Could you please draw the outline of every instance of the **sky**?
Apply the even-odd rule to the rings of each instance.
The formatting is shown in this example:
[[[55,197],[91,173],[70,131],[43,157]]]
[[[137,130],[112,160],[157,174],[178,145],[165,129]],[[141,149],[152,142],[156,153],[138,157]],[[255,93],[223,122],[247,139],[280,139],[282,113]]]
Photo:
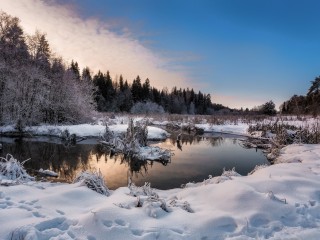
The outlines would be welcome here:
[[[193,89],[211,95],[213,102],[223,104],[233,108],[252,108],[273,99],[277,106],[295,94],[301,95],[306,94],[312,80],[320,74],[320,20],[318,12],[320,8],[320,1],[306,0],[200,0],[50,0],[46,1],[36,0],[0,0],[0,9],[21,19],[21,24],[27,34],[32,34],[37,29],[45,33],[54,52],[68,61],[76,60],[81,67],[88,66],[93,72],[109,70],[114,80],[121,74],[130,82],[139,74],[142,80],[149,78],[152,85],[159,88],[168,87],[169,91],[174,86]]]

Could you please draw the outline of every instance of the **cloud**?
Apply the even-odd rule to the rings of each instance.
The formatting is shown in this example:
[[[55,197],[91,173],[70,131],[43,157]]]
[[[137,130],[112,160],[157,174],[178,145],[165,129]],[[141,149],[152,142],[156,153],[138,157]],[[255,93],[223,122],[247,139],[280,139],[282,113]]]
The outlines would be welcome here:
[[[73,6],[59,4],[55,1],[27,0],[1,0],[0,9],[12,15],[20,18],[22,27],[27,34],[32,34],[37,30],[46,33],[51,47],[57,54],[69,62],[73,59],[79,63],[80,67],[88,67],[96,73],[99,69],[103,72],[109,70],[112,76],[123,74],[124,78],[131,82],[138,74],[143,79],[150,78],[152,84],[160,88],[167,86],[170,89],[173,85],[185,87],[187,79],[186,74],[183,70],[179,71],[171,67],[171,60],[146,47],[138,40],[131,35],[128,29],[120,33],[114,30],[113,23],[103,22],[95,18],[85,19],[80,18]]]

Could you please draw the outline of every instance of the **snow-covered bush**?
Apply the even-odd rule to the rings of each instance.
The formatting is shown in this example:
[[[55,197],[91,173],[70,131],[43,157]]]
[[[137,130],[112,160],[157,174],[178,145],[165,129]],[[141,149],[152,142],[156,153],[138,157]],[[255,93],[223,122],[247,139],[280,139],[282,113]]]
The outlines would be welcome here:
[[[104,141],[108,142],[112,140],[112,138],[113,140],[115,136],[114,134],[110,129],[106,123],[105,133],[104,131],[103,137],[102,135]]]
[[[130,181],[128,187],[130,191],[130,195],[135,197],[142,196],[147,196],[154,197],[158,198],[159,197],[157,193],[151,188],[151,184],[147,182],[142,186],[141,187],[137,187],[135,184]]]
[[[133,106],[130,111],[133,114],[161,114],[165,113],[163,107],[153,102],[146,101],[148,102],[138,102],[135,104]]]
[[[279,147],[295,143],[316,144],[320,143],[320,122],[315,122],[309,125],[297,127],[297,126],[282,122],[277,120],[276,122],[262,123],[257,123],[249,126],[248,131],[249,133],[253,134],[257,132],[261,132],[261,137],[273,138],[273,143]]]
[[[22,182],[35,180],[34,179],[34,178],[29,175],[26,171],[24,167],[24,163],[30,159],[26,160],[20,163],[20,162],[11,155],[7,153],[6,158],[0,157],[0,174],[10,180],[22,181]]]
[[[133,127],[134,133],[134,137],[138,142],[141,147],[147,146],[147,142],[148,132],[147,125],[148,127],[148,121],[147,121],[143,123],[141,122],[136,122],[136,126]],[[132,125],[134,124],[132,123],[131,123]],[[131,120],[130,122],[132,122]]]
[[[161,198],[151,187],[150,183],[146,182],[143,186],[139,187],[129,181],[129,186],[130,191],[129,195],[137,197],[136,207],[142,207],[149,217],[158,218],[166,212],[168,213],[174,211],[174,208],[180,208],[188,212],[192,213],[194,212],[191,208],[189,203],[187,201],[183,201],[179,200],[175,197],[170,199]],[[122,204],[120,207],[125,208],[122,206],[127,206],[126,204]]]
[[[69,134],[71,133],[67,130],[69,129],[65,129],[65,130],[61,132],[60,136],[63,141],[65,141],[65,143],[70,144],[76,144],[77,139],[76,134]]]
[[[159,147],[147,146],[148,128],[147,130],[148,121],[141,122],[137,122],[134,125],[133,119],[129,119],[128,127],[126,133],[127,134],[116,134],[112,133],[107,125],[105,132],[102,137],[102,141],[100,143],[110,151],[117,153],[123,153],[126,157],[130,157],[141,160],[154,160],[169,161],[171,156],[171,152],[167,150],[160,149]]]
[[[147,129],[147,122],[145,125],[137,123],[137,124],[138,125],[134,126],[133,119],[129,119],[129,121],[127,131],[125,137],[124,135],[125,150],[129,156],[139,152],[139,147],[142,146],[140,142],[144,143],[144,137],[147,138],[147,130],[144,131],[144,129]]]
[[[108,196],[110,195],[110,192],[106,185],[104,181],[104,179],[100,171],[99,172],[95,171],[94,172],[84,171],[77,175],[77,176],[73,182],[75,183],[80,182],[84,185],[88,187],[90,189],[97,192],[98,193]]]

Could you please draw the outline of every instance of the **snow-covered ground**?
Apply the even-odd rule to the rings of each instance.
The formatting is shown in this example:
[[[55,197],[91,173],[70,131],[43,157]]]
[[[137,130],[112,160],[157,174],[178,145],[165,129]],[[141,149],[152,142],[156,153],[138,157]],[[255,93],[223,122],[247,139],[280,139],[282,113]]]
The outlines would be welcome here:
[[[124,187],[113,191],[109,197],[97,193],[78,183],[74,184],[61,184],[55,183],[33,182],[8,187],[0,186],[0,239],[7,239],[159,239],[320,239],[320,145],[290,145],[282,150],[277,164],[257,170],[249,176],[239,176],[233,172],[226,172],[220,177],[212,178],[197,184],[187,184],[186,188],[162,191],[158,190],[150,191],[143,191],[137,188],[130,194],[129,188]]]
[[[70,134],[75,134],[80,137],[95,137],[102,136],[105,131],[105,125],[101,124],[80,124],[76,125],[44,125],[38,126],[26,127],[26,131],[38,136],[41,135],[60,136],[61,132],[68,130]],[[169,134],[164,130],[158,127],[148,126],[148,139],[153,140],[157,140],[166,139]],[[126,124],[118,124],[114,125],[109,125],[109,129],[115,133],[125,133],[127,129],[128,125]],[[7,125],[9,126],[0,127],[0,133],[16,132],[13,125]]]
[[[249,125],[244,123],[232,124],[216,125],[205,123],[203,124],[195,124],[196,127],[204,130],[204,132],[215,132],[228,133],[242,135],[248,135],[247,131],[249,126]]]
[[[126,132],[130,116],[118,116],[113,119],[109,119],[108,121],[102,119],[95,119],[95,123],[89,124],[65,125],[45,125],[26,127],[25,130],[34,135],[43,135],[60,136],[62,131],[68,130],[70,134],[75,134],[80,137],[94,137],[101,136],[105,130],[105,123],[107,122],[110,130],[116,133]],[[231,121],[227,120],[223,121],[223,124],[212,124],[203,119],[200,123],[194,124],[197,128],[203,129],[206,132],[217,132],[248,136],[248,131],[249,125],[255,125],[257,122],[251,121],[250,124],[243,119],[240,118],[236,121]],[[149,121],[154,126],[148,126],[148,140],[162,140],[167,138],[170,135],[164,130],[162,128],[169,124],[173,124],[181,127],[194,123],[193,119],[189,117],[182,122],[180,121],[170,121],[165,118],[161,120],[158,120],[151,118],[136,117],[133,118],[134,122],[141,121]],[[301,119],[291,116],[282,118],[276,117],[268,118],[258,122],[266,124],[278,122],[279,123],[292,125],[298,127],[310,127],[315,124],[320,124],[320,118],[305,117]],[[0,135],[3,133],[14,132],[16,131],[13,125],[8,125],[6,126],[0,126]]]
[[[87,239],[91,240],[106,239],[295,239],[320,239],[320,145],[291,145],[282,149],[275,165],[260,167],[249,176],[241,176],[229,170],[219,177],[209,178],[199,183],[188,183],[184,189],[152,190],[147,187],[131,189],[125,187],[112,191],[109,197],[97,193],[87,188],[80,183],[68,184],[37,182],[30,182],[8,187],[8,181],[0,175],[0,212],[0,239]],[[72,134],[83,137],[102,135],[106,128],[101,120],[94,124],[51,126],[46,125],[27,128],[34,135],[51,135],[58,136],[66,129]],[[240,120],[236,123],[226,122],[222,125],[215,125],[204,122],[194,125],[206,132],[217,132],[248,135],[249,124]],[[165,139],[169,134],[158,126],[164,126],[172,121],[153,121],[154,126],[148,126],[148,139]],[[118,118],[108,128],[116,133],[126,132],[128,118]],[[282,123],[298,126],[309,126],[320,120],[310,118],[301,120],[296,119],[285,119]],[[0,127],[0,133],[14,131],[13,126]],[[277,119],[267,119],[264,123],[275,122]]]

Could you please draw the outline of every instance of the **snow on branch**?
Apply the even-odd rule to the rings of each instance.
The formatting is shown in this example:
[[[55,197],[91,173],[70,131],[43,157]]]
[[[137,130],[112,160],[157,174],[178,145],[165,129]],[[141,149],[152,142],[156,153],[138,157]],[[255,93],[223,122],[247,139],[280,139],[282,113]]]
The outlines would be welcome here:
[[[108,126],[107,126],[104,134],[100,143],[108,149],[115,153],[122,153],[126,156],[141,160],[150,160],[169,161],[171,157],[172,153],[168,150],[162,149],[158,147],[147,146],[147,142],[148,130],[147,131],[148,122],[141,123],[137,121],[135,125],[132,118],[131,120],[130,118],[126,134],[116,134],[110,130]]]
[[[26,171],[23,165],[27,161],[31,159],[28,159],[22,162],[20,162],[16,159],[10,154],[7,154],[5,158],[1,157],[0,158],[0,174],[9,180],[12,180],[20,182],[34,181],[34,177],[31,177]]]
[[[135,201],[134,207],[142,208],[145,211],[147,215],[154,218],[158,218],[162,216],[166,213],[172,212],[176,209],[179,208],[190,213],[195,212],[191,208],[189,203],[187,201],[183,201],[179,200],[175,197],[169,199],[161,198],[156,192],[156,190],[152,189],[150,183],[146,182],[143,186],[139,187],[134,184],[130,182],[128,186],[130,191],[129,195],[137,198],[136,203]],[[119,207],[127,209],[131,208],[133,204],[131,203],[121,203],[119,204],[114,204]]]
[[[41,168],[38,170],[39,173],[44,175],[54,177],[58,177],[58,173],[55,172],[48,169],[45,170]]]
[[[79,173],[73,182],[74,183],[81,182],[81,184],[86,186],[90,189],[98,193],[108,196],[110,195],[110,192],[106,185],[104,181],[104,179],[99,169],[99,172],[96,171],[92,172],[86,171]]]

